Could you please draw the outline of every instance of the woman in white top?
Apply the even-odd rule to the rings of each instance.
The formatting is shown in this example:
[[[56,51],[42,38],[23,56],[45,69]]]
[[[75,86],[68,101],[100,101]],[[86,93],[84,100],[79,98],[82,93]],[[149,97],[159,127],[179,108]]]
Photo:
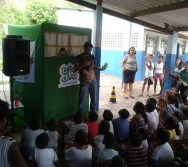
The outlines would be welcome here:
[[[135,75],[138,69],[137,64],[136,58],[135,56],[136,52],[134,47],[131,47],[129,50],[127,55],[125,55],[121,62],[121,66],[123,70],[124,89],[124,96],[127,100],[128,98],[127,86],[129,83],[130,98],[134,98],[133,93],[133,82],[134,84]]]

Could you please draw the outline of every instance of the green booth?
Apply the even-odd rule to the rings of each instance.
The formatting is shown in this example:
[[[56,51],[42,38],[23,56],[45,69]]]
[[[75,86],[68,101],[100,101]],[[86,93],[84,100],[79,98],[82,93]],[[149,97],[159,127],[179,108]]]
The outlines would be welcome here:
[[[83,44],[87,41],[91,41],[92,29],[65,26],[48,23],[44,23],[39,25],[30,25],[26,26],[8,25],[8,35],[21,35],[25,38],[30,40],[30,73],[23,76],[15,76],[14,87],[14,95],[19,95],[19,101],[21,101],[25,108],[26,113],[29,118],[40,116],[45,124],[49,119],[54,118],[58,120],[64,119],[72,117],[78,108],[79,80],[79,75],[77,71],[76,74],[73,70],[74,66],[75,56],[82,52],[83,52]],[[68,53],[69,56],[63,57],[57,56],[58,52],[61,47],[64,47]],[[89,95],[86,100],[84,108],[84,112],[89,111]]]

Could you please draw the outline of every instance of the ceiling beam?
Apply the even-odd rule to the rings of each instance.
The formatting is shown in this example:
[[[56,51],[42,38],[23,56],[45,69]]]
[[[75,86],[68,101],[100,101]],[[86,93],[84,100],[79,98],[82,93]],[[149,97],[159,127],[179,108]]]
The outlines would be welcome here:
[[[159,26],[157,26],[153,24],[140,20],[133,17],[132,17],[119,13],[106,8],[103,8],[103,13],[116,17],[132,22],[143,26],[157,30],[162,32],[166,34],[173,34],[173,31],[169,30],[168,27],[164,28]],[[67,1],[75,3],[79,5],[81,5],[89,8],[94,10],[96,9],[96,5],[86,2],[82,0],[67,0]]]
[[[173,31],[188,31],[188,26],[186,27],[179,27],[173,28]]]
[[[146,27],[160,31],[166,34],[173,34],[173,32],[171,30],[157,26],[153,24],[137,19],[134,18],[123,14],[121,14],[117,12],[107,9],[103,8],[103,13],[105,13],[119,18],[135,23]]]
[[[160,34],[158,33],[166,35],[165,33],[154,30],[150,29],[144,29],[147,31],[156,33]],[[178,36],[179,38],[188,39],[188,36],[186,35],[184,35],[180,33],[178,33]]]
[[[96,10],[96,5],[91,3],[86,2],[82,0],[65,0],[79,5],[95,10]]]
[[[146,15],[154,14],[168,11],[175,10],[188,7],[188,1],[186,0],[185,0],[181,2],[172,3],[167,5],[156,7],[143,10],[133,12],[131,15],[133,17],[138,17]]]

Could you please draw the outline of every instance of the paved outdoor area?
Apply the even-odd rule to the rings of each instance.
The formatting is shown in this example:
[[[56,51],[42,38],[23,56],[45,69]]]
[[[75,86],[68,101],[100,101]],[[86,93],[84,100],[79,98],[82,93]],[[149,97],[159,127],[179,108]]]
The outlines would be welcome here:
[[[141,92],[143,81],[135,81],[134,85],[133,86],[133,93],[134,99],[128,98],[130,99],[125,99],[122,93],[121,87],[122,83],[122,79],[120,77],[116,77],[108,75],[102,74],[100,78],[100,90],[99,109],[98,113],[101,119],[102,115],[102,114],[104,110],[105,109],[109,109],[113,112],[114,118],[118,117],[118,111],[123,108],[125,108],[130,112],[130,116],[134,114],[133,109],[133,105],[138,101],[140,101],[144,103],[145,104],[147,98],[146,93],[145,93],[143,97],[137,97]],[[110,97],[112,91],[112,87],[115,86],[116,100],[117,103],[109,103]],[[151,86],[149,94],[152,96],[154,93],[153,86]],[[159,90],[159,86],[157,86],[157,90]]]

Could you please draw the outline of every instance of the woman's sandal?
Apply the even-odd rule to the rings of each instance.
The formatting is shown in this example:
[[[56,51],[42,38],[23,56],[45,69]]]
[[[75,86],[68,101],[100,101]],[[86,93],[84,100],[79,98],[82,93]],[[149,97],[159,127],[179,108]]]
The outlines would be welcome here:
[[[130,95],[130,98],[134,99],[134,96]]]
[[[126,96],[123,97],[126,99],[128,99],[128,97]]]

